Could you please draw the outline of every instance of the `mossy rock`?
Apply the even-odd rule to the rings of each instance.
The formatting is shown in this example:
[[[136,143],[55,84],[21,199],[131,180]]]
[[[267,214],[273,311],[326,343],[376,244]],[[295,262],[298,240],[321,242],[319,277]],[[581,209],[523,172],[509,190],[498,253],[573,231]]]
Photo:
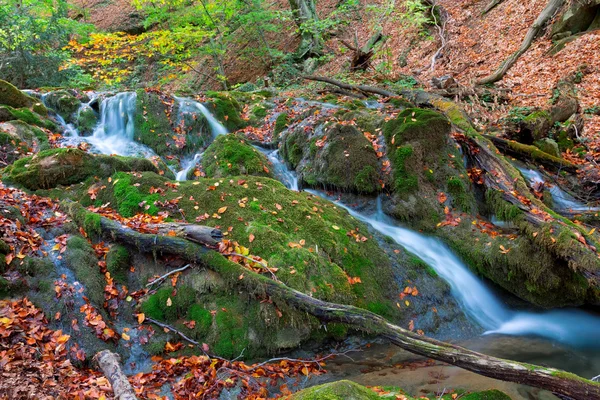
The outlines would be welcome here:
[[[280,113],[277,117],[275,123],[272,141],[276,143],[279,139],[280,134],[286,129],[290,121],[289,122],[289,117],[287,113]]]
[[[129,270],[130,264],[130,255],[129,251],[126,246],[118,245],[113,245],[110,249],[106,257],[106,266],[107,270],[116,281],[123,284],[127,282],[127,274]]]
[[[98,204],[108,203],[124,215],[141,211],[140,202],[145,202],[149,214],[167,210],[160,204],[179,198],[178,207],[183,211],[176,216],[183,216],[191,222],[201,219],[203,225],[227,227],[228,239],[236,241],[250,249],[250,253],[261,257],[273,268],[278,268],[277,277],[288,286],[322,299],[371,309],[393,320],[399,318],[400,312],[391,300],[399,289],[394,282],[391,263],[368,233],[366,226],[350,217],[347,212],[331,203],[308,194],[290,191],[273,179],[251,176],[236,178],[202,178],[193,182],[180,182],[176,190],[169,189],[155,194],[156,188],[167,188],[171,182],[153,173],[131,174],[121,172],[112,177],[113,186],[105,180],[96,184],[108,186],[98,193]],[[172,309],[165,306],[172,287],[146,305],[147,311],[167,320],[191,335],[195,335],[225,356],[237,356],[245,346],[245,356],[272,353],[280,349],[293,347],[310,337],[311,331],[320,331],[320,324],[313,318],[288,308],[280,301],[276,305],[262,303],[252,295],[260,292],[260,288],[240,288],[239,272],[232,276],[194,269],[181,275],[178,281],[178,297],[182,286],[190,287],[194,293],[194,307],[186,299],[181,307],[178,299],[171,298]],[[136,265],[136,273],[149,276],[166,273],[161,269],[144,272],[142,266]],[[196,328],[190,331],[183,323],[197,317]],[[200,309],[218,311],[209,323],[206,313]],[[348,277],[359,277],[362,283],[353,285],[348,282]],[[352,235],[358,232],[366,237],[366,241],[357,240]],[[81,202],[89,197],[83,193]]]
[[[502,119],[505,132],[510,138],[524,144],[531,145],[536,141],[545,138],[548,134],[553,125],[553,121],[549,112],[541,109],[525,107],[517,107],[510,110],[508,116]]]
[[[30,190],[45,189],[53,188],[59,185],[69,185],[81,182],[90,177],[107,177],[118,171],[148,171],[159,172],[150,160],[144,159],[118,156],[92,155],[78,149],[71,149],[61,148],[42,151],[34,156],[20,159],[11,166],[5,170],[5,178],[9,181],[14,182]]]
[[[95,128],[99,121],[98,115],[95,110],[88,106],[85,106],[79,110],[78,114],[77,114],[75,123],[80,135],[84,136],[88,136],[92,134]]]
[[[28,108],[18,108],[16,109],[9,106],[0,106],[0,122],[4,122],[18,120],[22,121],[28,124],[52,130],[56,129],[56,125],[51,121],[42,117],[42,116],[33,111]]]
[[[80,99],[70,92],[66,90],[60,90],[58,91],[47,93],[44,99],[46,104],[58,114],[67,122],[75,122],[75,114],[82,104]]]
[[[236,97],[244,101],[248,101],[248,94],[241,92],[207,92],[206,94],[209,99],[207,103],[207,108],[229,131],[234,132],[247,126],[248,122],[244,121],[240,116],[241,111],[242,113],[244,103],[240,103]]]
[[[74,272],[77,279],[83,286],[86,290],[86,295],[90,300],[94,306],[101,308],[104,302],[104,290],[106,283],[104,275],[102,274],[98,265],[98,259],[94,250],[87,240],[80,236],[73,236],[67,240],[67,249],[65,252],[65,262],[68,268]]]
[[[343,380],[316,386],[302,390],[288,397],[289,400],[379,400],[380,398],[378,394],[371,390],[354,382],[346,380]]]
[[[498,390],[488,390],[486,391],[469,393],[462,397],[461,398],[465,400],[512,400],[509,396],[502,392]]]
[[[140,89],[136,92],[135,132],[134,136],[135,140],[149,147],[160,156],[169,156],[173,155],[180,156],[194,153],[208,144],[212,139],[212,134],[206,118],[199,112],[185,112],[180,120],[175,117],[179,115],[179,104],[170,96],[157,92]]]
[[[36,99],[24,93],[11,84],[5,81],[0,79],[0,104],[9,106],[15,108],[30,108],[35,107],[35,111],[42,115],[46,115],[45,107]]]
[[[9,165],[18,159],[33,152],[44,150],[49,148],[48,138],[44,132],[37,127],[29,125],[22,121],[10,121],[8,122],[0,123],[0,149],[6,156],[6,161]]]
[[[230,176],[248,175],[274,177],[270,171],[270,163],[263,154],[248,143],[244,136],[236,134],[219,135],[207,149],[202,158],[202,166],[204,170],[209,177],[218,178]]]
[[[318,186],[333,187],[341,190],[362,193],[375,193],[380,189],[379,176],[380,168],[376,153],[372,145],[356,127],[350,125],[334,124],[327,124],[321,133],[314,133],[309,137],[303,128],[299,128],[284,137],[281,152],[283,157],[298,173],[304,182],[312,186]]]
[[[387,147],[387,155],[391,163],[393,181],[391,185],[394,191],[394,206],[391,212],[399,219],[419,225],[419,228],[432,229],[443,217],[443,208],[436,199],[440,192],[450,194],[451,205],[467,212],[472,212],[477,204],[470,188],[470,182],[459,151],[449,140],[451,125],[446,117],[432,110],[409,108],[403,111],[395,118],[385,124],[383,130]]]
[[[553,140],[548,138],[544,138],[540,140],[539,140],[534,143],[534,145],[544,152],[552,156],[559,158],[561,157],[559,146],[556,141]]]
[[[366,132],[373,134],[379,129],[383,127],[384,121],[385,120],[384,116],[372,110],[366,109],[368,110],[351,111],[346,113],[341,116],[341,119],[348,121],[354,121],[356,125],[361,131]]]

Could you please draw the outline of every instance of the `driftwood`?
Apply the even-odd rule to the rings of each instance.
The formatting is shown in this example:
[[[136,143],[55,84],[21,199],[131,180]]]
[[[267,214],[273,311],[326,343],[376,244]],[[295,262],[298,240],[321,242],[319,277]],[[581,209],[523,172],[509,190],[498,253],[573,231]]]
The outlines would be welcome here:
[[[223,235],[221,231],[212,227],[182,223],[165,223],[163,224],[151,224],[147,226],[150,227],[157,228],[159,234],[181,237],[203,245],[212,246],[218,244],[223,239]]]
[[[561,9],[566,0],[549,0],[548,3],[533,23],[526,35],[521,45],[518,50],[507,58],[498,68],[494,73],[477,81],[477,84],[484,84],[497,82],[502,79],[505,74],[515,63],[521,55],[525,53],[542,30],[547,22]]]
[[[353,306],[336,304],[320,300],[246,269],[240,265],[231,262],[219,254],[197,244],[178,237],[143,234],[124,227],[114,221],[101,216],[100,225],[104,238],[121,242],[137,248],[141,252],[176,255],[191,263],[205,266],[251,291],[258,297],[269,297],[276,303],[283,303],[313,316],[324,322],[334,322],[347,324],[355,329],[361,330],[387,338],[394,344],[410,352],[451,364],[488,377],[532,386],[558,393],[579,400],[600,400],[600,384],[560,370],[511,361],[489,356],[458,346],[422,336],[392,324],[379,315]],[[79,224],[86,213],[78,203],[64,202],[63,207]],[[237,277],[245,273],[245,279],[240,281]]]
[[[115,399],[120,400],[138,400],[130,383],[125,375],[122,371],[120,365],[120,356],[108,350],[103,350],[94,356],[93,361],[95,362],[111,384],[114,394]]]

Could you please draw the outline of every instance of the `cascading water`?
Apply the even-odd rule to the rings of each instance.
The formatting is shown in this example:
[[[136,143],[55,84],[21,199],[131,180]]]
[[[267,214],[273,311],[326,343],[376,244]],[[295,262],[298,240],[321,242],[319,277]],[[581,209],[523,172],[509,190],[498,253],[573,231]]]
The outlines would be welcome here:
[[[524,335],[534,335],[547,338],[573,346],[588,347],[600,347],[598,336],[600,329],[600,317],[575,309],[555,310],[537,313],[512,310],[505,306],[487,285],[473,274],[464,263],[457,258],[446,245],[436,238],[428,237],[405,228],[399,227],[379,209],[375,215],[365,216],[338,202],[339,205],[349,211],[352,216],[368,224],[384,235],[388,236],[431,266],[450,285],[453,294],[467,314],[487,330],[486,334],[494,333],[519,336]],[[317,191],[309,191],[321,197],[328,198]]]
[[[265,154],[268,160],[272,163],[273,167],[273,173],[282,184],[287,188],[294,191],[299,191],[299,187],[298,180],[296,173],[287,168],[285,164],[281,158],[278,149],[274,150],[269,150],[262,148],[258,146],[254,146],[264,154]]]
[[[588,211],[596,211],[600,210],[600,207],[591,207],[584,203],[576,199],[571,195],[564,191],[558,186],[558,185],[554,185],[548,188],[551,195],[554,206],[558,211],[571,211],[575,212]],[[520,171],[522,175],[534,185],[547,183],[543,176],[539,171],[529,168],[519,163],[514,163],[515,167]]]
[[[179,119],[181,120],[185,114],[192,114],[201,113],[206,119],[210,127],[213,141],[218,135],[223,135],[228,133],[227,129],[218,121],[202,103],[191,99],[175,97],[179,104]],[[202,157],[203,152],[201,152],[194,155],[192,158],[180,161],[182,169],[176,173],[176,179],[179,181],[184,181],[187,179],[187,175],[190,170],[195,167]]]

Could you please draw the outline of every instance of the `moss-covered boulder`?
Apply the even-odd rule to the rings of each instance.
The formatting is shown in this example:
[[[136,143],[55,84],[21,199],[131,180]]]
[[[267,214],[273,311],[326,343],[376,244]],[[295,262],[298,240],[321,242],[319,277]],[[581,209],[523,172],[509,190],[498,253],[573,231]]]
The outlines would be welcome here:
[[[15,108],[30,108],[39,114],[46,115],[47,111],[43,105],[36,99],[24,93],[11,84],[5,81],[0,79],[0,104],[9,106]]]
[[[240,102],[236,97],[241,99],[248,100],[249,94],[241,92],[207,92],[206,94],[208,98],[207,107],[212,114],[231,132],[234,132],[247,126],[248,122],[243,120],[240,115],[244,108],[244,102]]]
[[[14,108],[6,105],[4,106],[0,106],[0,122],[14,121],[17,120],[22,121],[28,124],[52,130],[56,128],[56,125],[51,121],[45,118],[33,111],[28,108]]]
[[[270,163],[263,154],[248,143],[244,136],[236,134],[219,135],[207,149],[203,156],[202,162],[202,166],[208,177],[219,178],[229,176],[248,175],[272,177]]]
[[[273,179],[250,176],[217,179],[205,178],[192,182],[181,182],[174,190],[171,182],[153,173],[134,174],[121,172],[112,176],[113,185],[105,180],[96,184],[107,187],[97,193],[97,202],[108,203],[126,217],[141,210],[155,215],[162,211],[210,226],[218,226],[227,233],[227,238],[249,248],[250,254],[261,256],[276,273],[277,278],[289,286],[322,299],[360,306],[396,320],[402,317],[393,300],[399,289],[395,283],[390,260],[380,249],[363,224],[349,217],[346,211],[327,201],[309,194],[290,191]],[[145,300],[143,309],[149,316],[168,321],[183,331],[208,343],[212,351],[227,357],[236,356],[246,347],[245,356],[272,353],[278,350],[293,347],[312,336],[315,340],[333,335],[345,335],[346,327],[324,329],[319,322],[304,313],[299,313],[280,303],[261,302],[262,298],[255,298],[253,289],[240,289],[237,285],[244,284],[243,277],[221,275],[209,270],[195,269],[180,275],[176,294],[169,283]],[[165,267],[149,259],[134,264],[136,274],[127,274],[129,287],[139,287],[152,276],[165,274]],[[78,200],[84,205],[93,203],[84,193]],[[192,329],[182,323],[191,320],[198,321]],[[177,200],[177,212],[168,205]]]
[[[75,120],[75,124],[78,130],[80,135],[84,136],[88,136],[92,134],[95,128],[99,121],[98,115],[95,110],[88,106],[80,108],[78,112]]]
[[[82,104],[80,99],[75,95],[69,91],[65,90],[58,90],[60,91],[51,92],[45,95],[44,99],[46,104],[58,114],[67,122],[75,122],[76,113]]]
[[[547,138],[542,138],[544,139],[539,140],[534,143],[534,145],[544,152],[552,156],[559,158],[561,157],[559,146],[557,142],[551,139]]]
[[[53,188],[59,185],[69,185],[81,182],[90,177],[108,177],[118,171],[147,171],[158,172],[158,168],[146,159],[115,156],[97,155],[92,155],[78,149],[66,149],[62,148],[42,151],[31,157],[22,158],[17,161],[5,171],[5,179],[23,186],[28,189],[32,190]]]
[[[135,140],[149,147],[157,154],[161,156],[192,154],[209,144],[212,139],[212,134],[209,124],[201,112],[187,107],[180,109],[183,105],[172,97],[163,93],[154,91],[146,91],[140,88],[137,93],[135,120]]]
[[[392,212],[397,218],[422,224],[421,228],[432,228],[442,219],[444,206],[449,204],[464,211],[472,211],[475,201],[470,189],[470,182],[459,151],[450,141],[450,122],[441,114],[434,111],[414,108],[410,108],[403,111],[395,118],[386,123],[383,130],[387,147],[387,156],[391,162],[394,197],[395,205]],[[441,205],[437,198],[441,191],[451,202]]]
[[[288,397],[289,400],[379,400],[380,398],[378,394],[371,390],[354,382],[346,380],[343,380],[316,386],[302,390]]]
[[[281,153],[285,161],[294,168],[305,183],[312,186],[321,186],[337,188],[341,190],[362,193],[373,193],[378,191],[381,186],[379,172],[381,168],[371,142],[365,138],[364,134],[354,126],[338,124],[326,124],[323,129],[318,129],[308,134],[302,125],[282,138]]]
[[[34,126],[29,125],[22,121],[10,121],[8,122],[0,123],[0,150],[4,157],[4,161],[9,165],[18,159],[33,152],[43,150],[49,147],[47,135],[42,130]]]

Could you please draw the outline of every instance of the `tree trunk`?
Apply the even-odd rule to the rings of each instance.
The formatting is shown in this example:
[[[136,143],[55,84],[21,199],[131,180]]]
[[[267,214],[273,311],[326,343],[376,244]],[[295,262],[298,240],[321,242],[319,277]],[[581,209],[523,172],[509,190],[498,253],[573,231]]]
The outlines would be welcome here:
[[[368,69],[371,65],[371,59],[374,53],[373,47],[380,42],[384,38],[380,30],[373,35],[371,37],[363,46],[359,48],[358,45],[354,46],[349,43],[345,40],[340,40],[341,43],[354,52],[352,57],[350,69],[351,72],[364,71]]]
[[[563,0],[549,0],[549,2],[536,19],[528,31],[519,49],[505,60],[495,72],[488,76],[483,78],[476,83],[481,85],[489,83],[493,83],[501,80],[507,71],[511,68],[521,55],[525,53],[531,45],[533,41],[539,34],[547,23],[563,5],[565,1]]]
[[[300,292],[280,283],[246,269],[242,266],[231,262],[219,254],[181,238],[143,234],[124,227],[114,221],[101,216],[100,226],[105,238],[134,246],[141,252],[149,252],[176,255],[191,263],[202,265],[220,274],[227,280],[234,282],[260,298],[268,296],[276,303],[282,303],[308,313],[324,322],[334,322],[346,324],[355,329],[361,330],[387,338],[394,344],[410,352],[451,364],[488,377],[532,386],[558,393],[579,400],[600,400],[600,384],[588,380],[563,371],[491,357],[459,346],[438,341],[412,332],[390,323],[381,316],[357,307],[326,302]],[[77,203],[66,201],[61,206],[80,224],[88,213]],[[243,272],[245,279],[237,279]]]
[[[301,42],[298,48],[296,55],[298,59],[305,59],[314,56],[320,56],[322,53],[323,42],[320,34],[315,27],[310,25],[319,21],[314,0],[289,0],[290,6],[294,20],[299,29],[301,37]]]
[[[125,374],[122,371],[120,365],[120,356],[108,350],[103,350],[95,355],[93,359],[110,383],[112,387],[114,394],[116,400],[137,400],[135,393]]]

